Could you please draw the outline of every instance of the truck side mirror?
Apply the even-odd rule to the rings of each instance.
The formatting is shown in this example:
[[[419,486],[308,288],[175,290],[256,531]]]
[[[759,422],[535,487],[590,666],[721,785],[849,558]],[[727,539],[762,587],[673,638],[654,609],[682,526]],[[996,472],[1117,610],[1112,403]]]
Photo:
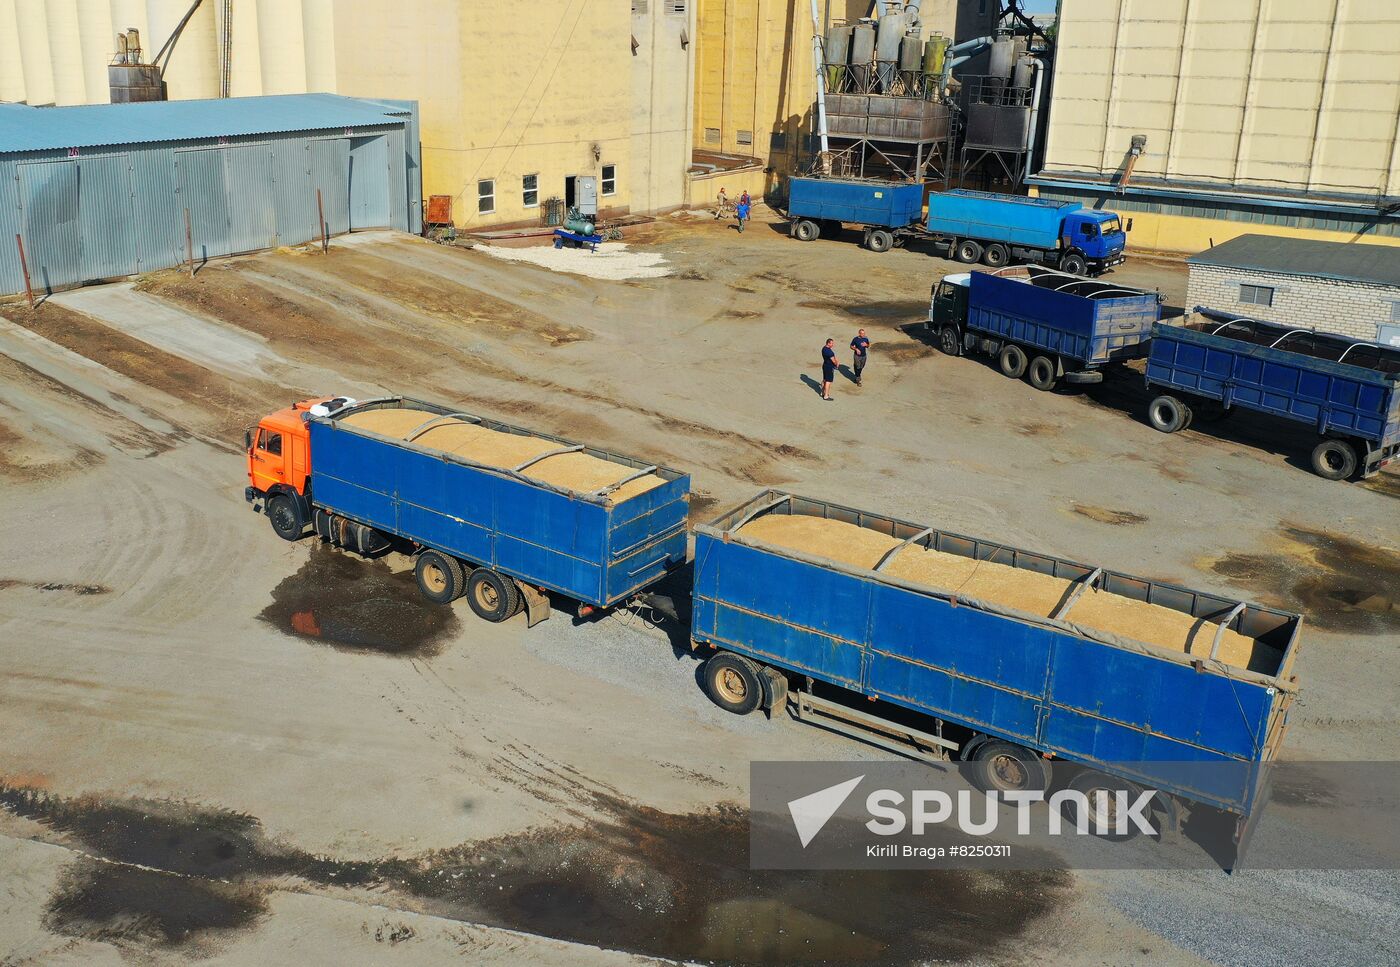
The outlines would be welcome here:
[[[1129,217],[1126,222],[1125,232],[1131,232],[1133,228],[1133,218]]]
[[[245,428],[244,433],[244,445],[245,451],[251,451],[253,443],[252,428]]]

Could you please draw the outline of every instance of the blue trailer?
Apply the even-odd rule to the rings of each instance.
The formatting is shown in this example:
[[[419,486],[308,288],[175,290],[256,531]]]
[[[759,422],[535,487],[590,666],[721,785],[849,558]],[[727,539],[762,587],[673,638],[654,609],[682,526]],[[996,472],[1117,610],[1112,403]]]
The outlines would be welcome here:
[[[623,603],[686,562],[689,475],[642,461],[403,396],[356,403],[308,401],[266,417],[249,440],[250,478],[247,500],[263,500],[278,536],[297,540],[309,524],[326,541],[369,555],[393,548],[415,555],[418,587],[429,600],[445,604],[462,595],[480,617],[499,622],[524,609],[531,625],[549,616],[548,591],[580,603],[580,613]],[[431,429],[456,422],[546,443],[514,467],[493,466],[433,447]],[[616,483],[584,492],[527,475],[543,459],[566,454],[581,454],[619,466]],[[385,433],[354,425],[349,418],[377,410],[405,411],[409,423],[423,422],[408,433]],[[649,489],[635,492],[643,477]]]
[[[1077,203],[960,189],[927,195],[927,218],[923,213],[925,192],[922,185],[849,179],[797,177],[790,179],[788,212],[792,237],[805,241],[837,234],[845,223],[863,228],[863,245],[877,253],[918,240],[928,241],[956,260],[998,268],[1016,261],[1054,265],[1074,275],[1099,274],[1124,261],[1125,236],[1117,213],[1084,208]]]
[[[1317,440],[1310,460],[1314,472],[1332,481],[1370,476],[1400,455],[1400,349],[1334,335],[1251,320],[1197,307],[1193,321],[1155,325],[1146,374],[1148,390],[1157,394],[1148,405],[1148,419],[1153,427],[1168,434],[1188,427],[1197,415],[1207,420],[1222,418],[1238,408],[1267,414],[1308,427],[1308,440]]]
[[[1062,383],[1102,382],[1104,366],[1146,356],[1153,326],[1160,316],[1161,299],[1157,293],[1072,276],[1051,269],[1033,266],[947,275],[932,288],[928,324],[935,334],[939,348],[949,356],[974,351],[997,357],[1002,374],[1014,379],[1025,376],[1032,386],[1048,392]]]
[[[1300,616],[940,530],[934,527],[776,491],[768,491],[696,530],[692,637],[695,647],[712,650],[701,676],[716,704],[738,713],[791,701],[800,716],[915,758],[969,760],[984,788],[1044,788],[1060,761],[1080,766],[1070,786],[1086,791],[1110,776],[1246,815],[1255,789],[1246,777],[1278,754],[1296,684],[1290,673],[1299,648]],[[775,514],[803,515],[843,521],[913,545],[1055,576],[1175,610],[1237,631],[1277,650],[1267,669],[1253,671],[1161,647],[1095,632],[1065,620],[1047,618],[904,581],[881,572],[889,554],[870,571],[745,536],[744,527],[754,519]],[[1230,768],[1183,774],[1181,763],[1218,763]],[[864,697],[860,711],[842,698]]]

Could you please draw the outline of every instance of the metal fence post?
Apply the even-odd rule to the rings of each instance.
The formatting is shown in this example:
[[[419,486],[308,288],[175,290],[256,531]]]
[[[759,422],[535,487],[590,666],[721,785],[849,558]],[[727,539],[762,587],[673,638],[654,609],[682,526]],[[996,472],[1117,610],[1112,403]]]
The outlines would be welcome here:
[[[326,222],[324,216],[322,194],[321,188],[317,188],[316,193],[317,197],[318,215],[319,224],[321,231],[323,254],[328,253],[328,235]]]
[[[21,235],[17,233],[15,237],[18,249],[20,262],[25,285],[25,289],[30,309],[34,309],[35,303],[30,276],[27,264],[27,260]]]
[[[184,215],[186,235],[187,255],[187,260],[191,279],[194,275],[191,221],[189,208],[184,208]]]

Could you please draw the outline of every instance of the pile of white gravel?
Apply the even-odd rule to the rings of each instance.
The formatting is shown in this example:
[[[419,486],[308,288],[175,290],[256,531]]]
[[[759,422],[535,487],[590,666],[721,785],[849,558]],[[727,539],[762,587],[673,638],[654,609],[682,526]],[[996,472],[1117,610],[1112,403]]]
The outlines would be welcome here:
[[[595,252],[585,248],[538,246],[515,248],[483,244],[474,245],[472,249],[506,261],[531,263],[552,270],[605,280],[623,280],[666,277],[672,270],[662,255],[653,252],[629,251],[625,243],[608,241],[599,245]]]

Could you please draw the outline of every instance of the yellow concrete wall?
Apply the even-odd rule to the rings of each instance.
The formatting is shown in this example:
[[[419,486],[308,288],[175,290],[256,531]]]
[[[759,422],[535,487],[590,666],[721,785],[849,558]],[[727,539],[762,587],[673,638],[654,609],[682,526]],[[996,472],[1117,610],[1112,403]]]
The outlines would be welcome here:
[[[419,101],[422,124],[424,195],[451,194],[459,227],[537,220],[539,212],[522,201],[522,176],[538,174],[540,200],[563,195],[566,175],[599,175],[604,164],[616,166],[616,191],[599,202],[607,209],[657,210],[684,205],[691,138],[695,1],[656,0],[630,5],[619,0],[538,0],[515,6],[444,0],[238,0],[232,6],[231,94],[241,96],[315,91]],[[148,57],[154,54],[189,5],[189,0],[0,0],[0,38],[15,37],[21,57],[0,57],[0,99],[45,104],[98,103],[107,101],[106,66],[115,47],[115,30],[135,25],[141,32]],[[219,95],[221,5],[211,0],[198,10],[176,48],[167,77],[173,100]],[[495,180],[495,211],[477,213],[477,182]]]
[[[1048,173],[1073,171],[1112,176],[1123,163],[1133,134],[1147,134],[1149,144],[1133,175],[1264,189],[1353,194],[1365,197],[1400,194],[1400,2],[1380,0],[1063,0],[1060,16],[1060,41],[1044,168]]]
[[[1129,251],[1150,251],[1193,254],[1245,234],[1262,234],[1340,242],[1360,242],[1400,247],[1400,238],[1390,236],[1293,228],[1285,226],[1257,224],[1235,220],[1169,215],[1134,210],[1130,202],[1123,203],[1115,202],[1112,207],[1125,221],[1131,217],[1133,224],[1129,237]]]

